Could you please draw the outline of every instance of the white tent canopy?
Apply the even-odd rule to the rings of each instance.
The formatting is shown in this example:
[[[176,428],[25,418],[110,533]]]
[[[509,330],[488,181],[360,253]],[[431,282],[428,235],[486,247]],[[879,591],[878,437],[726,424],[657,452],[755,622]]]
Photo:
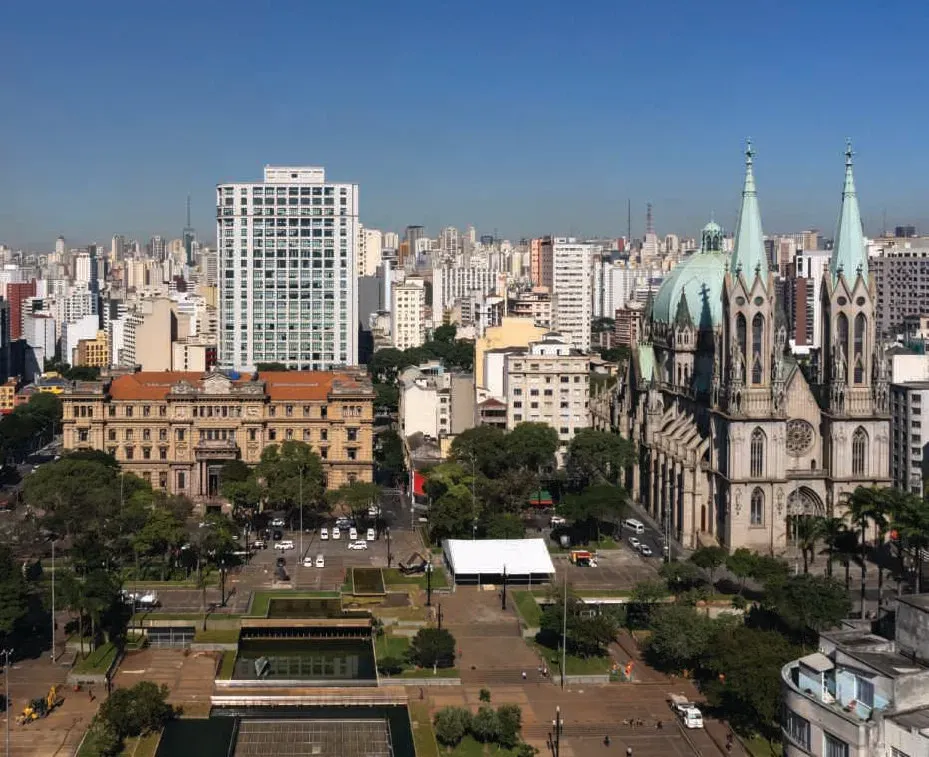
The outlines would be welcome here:
[[[472,575],[501,575],[505,572],[509,575],[517,576],[538,575],[554,575],[555,569],[544,541],[541,537],[530,539],[444,540],[443,547],[446,560],[452,574],[457,576]]]

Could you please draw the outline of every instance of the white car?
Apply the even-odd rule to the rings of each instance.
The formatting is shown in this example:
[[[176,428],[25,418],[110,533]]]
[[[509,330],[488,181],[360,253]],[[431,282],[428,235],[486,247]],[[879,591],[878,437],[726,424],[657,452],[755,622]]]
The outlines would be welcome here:
[[[314,563],[313,557],[307,556],[303,558],[303,567],[313,567]]]
[[[564,517],[557,515],[553,515],[550,520],[550,527],[561,526],[566,525],[566,520]]]
[[[283,540],[275,543],[274,548],[282,551],[291,550],[295,548],[293,540]]]
[[[369,518],[377,518],[380,514],[380,508],[372,505],[368,509],[367,513]]]
[[[633,548],[637,550],[640,548],[641,544],[640,540],[636,537],[630,537],[628,541]]]
[[[341,533],[340,535],[340,530],[337,526],[332,529],[331,535],[333,540],[336,540],[340,539]]]
[[[325,528],[321,528],[320,533],[320,539],[324,541],[329,539],[329,533],[328,528],[323,527]]]
[[[324,568],[325,566],[324,556],[320,553],[316,558],[315,564],[316,568]]]
[[[368,528],[366,533],[366,537],[367,541],[375,541],[376,535],[374,528]]]
[[[271,527],[282,528],[285,526],[285,522],[283,518],[275,518],[271,520]]]
[[[351,527],[349,531],[349,539],[353,541],[357,540],[358,539],[358,535],[357,530],[355,527]]]
[[[335,525],[340,528],[348,528],[351,524],[350,519],[344,516],[340,516],[335,520]]]
[[[653,555],[653,551],[649,546],[645,544],[640,544],[640,551],[641,555],[645,557],[649,557]]]
[[[367,542],[363,540],[358,540],[356,541],[348,543],[348,549],[355,550],[367,550]]]

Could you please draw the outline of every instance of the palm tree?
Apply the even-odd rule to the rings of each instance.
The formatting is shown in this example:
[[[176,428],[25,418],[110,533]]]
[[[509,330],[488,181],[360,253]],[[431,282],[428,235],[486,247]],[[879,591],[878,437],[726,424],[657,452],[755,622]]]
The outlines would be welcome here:
[[[929,502],[914,495],[909,494],[897,501],[897,509],[894,513],[893,525],[898,534],[898,538],[907,550],[913,549],[915,566],[915,592],[921,594],[923,551],[929,547]],[[903,562],[901,549],[901,567]]]
[[[819,523],[820,536],[825,546],[821,553],[827,555],[826,572],[830,579],[833,575],[833,564],[837,557],[837,546],[847,528],[845,521],[841,518],[833,517],[822,517]]]
[[[61,573],[58,579],[59,583],[59,595],[65,607],[72,612],[77,613],[80,650],[81,657],[84,658],[84,642],[83,623],[85,603],[84,584],[72,570]]]
[[[815,562],[815,551],[816,543],[821,534],[821,526],[822,518],[811,516],[798,516],[796,535],[798,547],[801,551],[803,562],[803,572],[807,575],[809,569],[809,565]]]
[[[834,557],[844,566],[845,576],[845,587],[847,592],[850,592],[850,565],[859,555],[858,537],[856,532],[846,527],[841,530],[837,536],[835,546]]]
[[[868,487],[858,486],[850,497],[847,504],[851,523],[860,529],[861,569],[861,583],[860,587],[861,603],[861,613],[863,618],[865,611],[865,602],[867,563],[867,555],[866,530],[869,522],[875,523],[879,531],[886,531],[887,525],[884,509],[881,504],[882,500],[880,490],[876,487]]]

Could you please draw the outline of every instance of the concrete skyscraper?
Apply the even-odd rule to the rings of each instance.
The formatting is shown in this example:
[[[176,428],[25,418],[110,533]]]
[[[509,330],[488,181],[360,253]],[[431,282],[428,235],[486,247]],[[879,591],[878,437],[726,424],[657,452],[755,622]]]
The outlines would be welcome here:
[[[358,236],[358,184],[326,182],[323,167],[266,167],[263,182],[218,184],[217,190],[217,232],[219,263],[219,365],[228,369],[253,371],[259,363],[279,362],[298,370],[324,370],[357,363],[357,305],[355,248]]]

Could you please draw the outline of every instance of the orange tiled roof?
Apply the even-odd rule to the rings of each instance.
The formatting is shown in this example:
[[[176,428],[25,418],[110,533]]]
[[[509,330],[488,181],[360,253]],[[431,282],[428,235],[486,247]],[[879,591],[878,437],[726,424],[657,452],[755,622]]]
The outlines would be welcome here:
[[[350,373],[314,371],[261,372],[257,380],[264,382],[267,395],[273,400],[325,400],[335,384],[341,390],[370,392],[371,388],[366,381]],[[207,374],[197,372],[140,372],[119,376],[111,381],[109,392],[114,400],[164,400],[174,384],[184,380],[198,387]],[[241,383],[252,380],[248,374],[232,382]]]

